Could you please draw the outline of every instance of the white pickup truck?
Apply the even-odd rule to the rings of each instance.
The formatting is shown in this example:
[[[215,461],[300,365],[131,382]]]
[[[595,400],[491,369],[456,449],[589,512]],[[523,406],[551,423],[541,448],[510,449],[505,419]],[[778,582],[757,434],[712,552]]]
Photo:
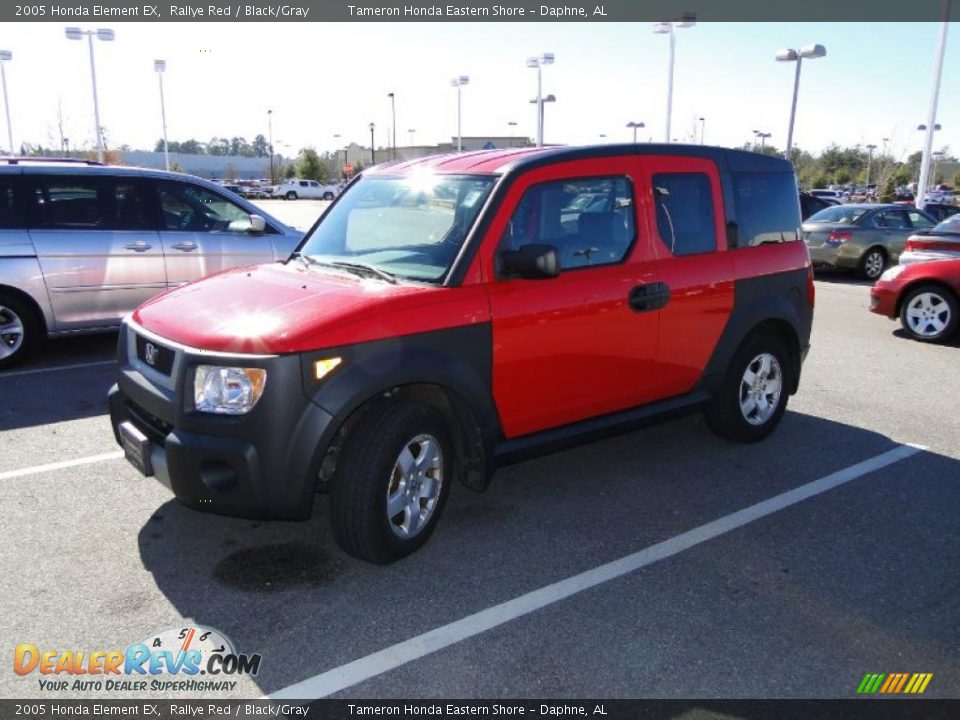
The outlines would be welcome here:
[[[314,180],[294,179],[285,180],[273,188],[272,197],[290,200],[302,199],[315,199],[332,200],[336,195],[339,188],[335,185],[325,185]]]

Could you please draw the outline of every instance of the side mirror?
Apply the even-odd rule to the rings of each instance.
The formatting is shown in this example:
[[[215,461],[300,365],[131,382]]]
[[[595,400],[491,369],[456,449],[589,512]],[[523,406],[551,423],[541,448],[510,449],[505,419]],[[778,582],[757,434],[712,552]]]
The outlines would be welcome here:
[[[250,214],[247,219],[235,220],[229,223],[227,230],[230,232],[241,233],[246,232],[254,234],[261,233],[265,230],[265,220],[262,216],[255,214]]]
[[[558,276],[560,270],[558,257],[556,248],[552,245],[535,243],[521,246],[517,251],[505,251],[500,254],[503,271],[507,276],[528,279],[549,279]]]

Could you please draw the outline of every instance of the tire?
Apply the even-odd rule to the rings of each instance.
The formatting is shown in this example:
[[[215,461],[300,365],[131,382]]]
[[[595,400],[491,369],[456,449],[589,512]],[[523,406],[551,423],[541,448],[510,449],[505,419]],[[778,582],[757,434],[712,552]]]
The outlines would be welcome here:
[[[287,200],[297,200],[298,196],[296,192],[292,191],[288,191],[285,196],[286,201]]]
[[[915,287],[908,292],[901,305],[900,317],[901,325],[911,338],[923,342],[936,343],[947,339],[956,332],[960,318],[960,310],[957,296],[950,291],[938,285],[927,284]]]
[[[0,369],[11,367],[22,361],[38,343],[40,339],[42,326],[33,308],[19,298],[5,293],[0,293]]]
[[[329,192],[325,192],[323,195],[322,199],[326,201],[331,201],[335,198],[334,197],[333,193]]]
[[[387,564],[413,553],[428,540],[436,525],[446,500],[454,471],[455,461],[448,420],[433,406],[402,400],[388,406],[372,410],[351,432],[346,441],[331,488],[331,522],[334,535],[341,548],[350,555],[377,564]],[[391,517],[389,497],[393,499],[395,513]]]
[[[743,343],[734,356],[719,389],[705,414],[708,425],[715,434],[730,440],[746,443],[756,442],[765,438],[775,430],[782,418],[787,406],[790,383],[794,370],[790,356],[782,340],[774,334],[764,333],[752,336]]]
[[[887,256],[883,248],[873,247],[867,250],[861,258],[858,270],[860,275],[864,278],[870,281],[875,281],[881,276],[887,265]]]

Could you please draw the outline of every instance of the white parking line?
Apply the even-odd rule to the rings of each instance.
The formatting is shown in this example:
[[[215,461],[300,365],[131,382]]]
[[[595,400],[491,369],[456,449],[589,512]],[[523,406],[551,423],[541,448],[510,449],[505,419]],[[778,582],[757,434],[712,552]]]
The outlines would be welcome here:
[[[106,365],[115,365],[117,361],[114,359],[99,361],[66,365],[4,372],[0,373],[0,379],[29,375],[47,372],[71,370]]]
[[[69,460],[35,466],[4,472],[0,472],[0,481],[10,479],[57,470],[123,458],[123,451],[114,451],[105,453]]]
[[[520,596],[289,686],[269,695],[268,699],[315,699],[325,697],[545,607],[603,583],[631,573],[791,506],[909,457],[926,449],[915,445],[902,445],[891,450],[698,527],[645,549]]]

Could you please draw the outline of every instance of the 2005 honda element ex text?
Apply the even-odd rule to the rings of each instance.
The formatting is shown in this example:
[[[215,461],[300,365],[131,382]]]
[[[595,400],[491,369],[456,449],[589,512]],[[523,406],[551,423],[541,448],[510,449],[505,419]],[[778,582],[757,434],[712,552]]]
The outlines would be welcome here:
[[[797,385],[809,343],[814,301],[813,279],[807,248],[799,236],[800,217],[795,176],[788,161],[720,148],[653,144],[473,152],[388,164],[366,171],[337,198],[287,261],[225,271],[150,300],[126,318],[119,342],[119,377],[108,398],[116,437],[137,470],[167,483],[180,501],[195,509],[250,518],[307,519],[315,491],[329,489],[333,533],[346,552],[377,563],[391,562],[418,549],[434,530],[453,482],[484,491],[497,466],[689,411],[704,411],[710,427],[724,437],[745,442],[760,440],[776,428]]]

